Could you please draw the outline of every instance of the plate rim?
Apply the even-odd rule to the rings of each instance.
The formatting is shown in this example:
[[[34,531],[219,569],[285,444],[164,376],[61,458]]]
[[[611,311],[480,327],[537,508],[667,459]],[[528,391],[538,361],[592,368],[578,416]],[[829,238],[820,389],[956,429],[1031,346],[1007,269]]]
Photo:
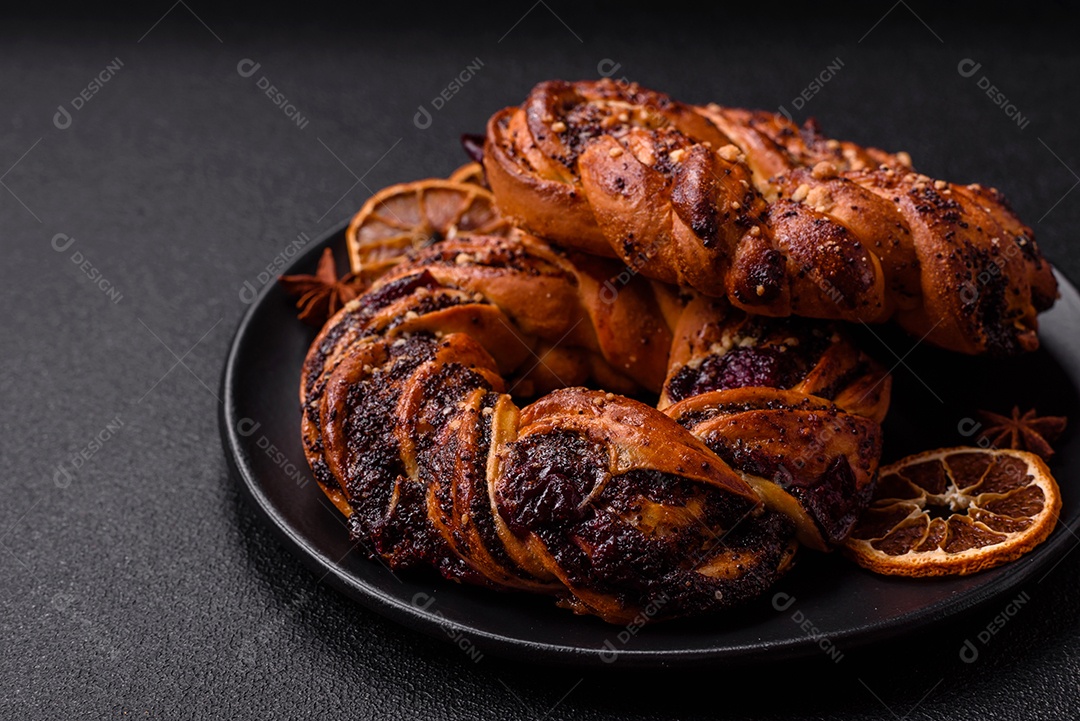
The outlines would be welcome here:
[[[821,653],[817,637],[807,634],[793,640],[738,644],[734,646],[684,649],[661,649],[619,648],[615,661],[606,661],[603,648],[585,648],[512,637],[471,626],[434,614],[362,582],[339,563],[319,552],[283,515],[262,490],[260,481],[248,464],[236,423],[239,419],[234,391],[240,353],[249,329],[276,284],[276,277],[262,286],[241,317],[230,339],[220,379],[219,432],[230,475],[239,479],[245,495],[287,548],[308,568],[323,574],[320,580],[369,609],[407,627],[450,643],[449,630],[464,634],[484,653],[548,664],[584,667],[619,667],[658,668],[705,662],[718,665],[736,663],[772,663],[804,658]],[[1028,556],[1005,567],[1011,570],[968,592],[960,593],[914,611],[879,621],[828,633],[828,640],[851,650],[896,637],[915,628],[923,630],[983,606],[1026,583],[1061,552],[1061,546],[1080,529],[1080,508],[1067,518],[1061,516],[1053,534]],[[294,273],[297,266],[310,264],[313,258],[342,235],[349,224],[349,218],[314,239],[282,269],[281,274]],[[1060,283],[1077,289],[1065,275],[1055,268],[1054,273]],[[568,612],[567,619],[578,618]]]

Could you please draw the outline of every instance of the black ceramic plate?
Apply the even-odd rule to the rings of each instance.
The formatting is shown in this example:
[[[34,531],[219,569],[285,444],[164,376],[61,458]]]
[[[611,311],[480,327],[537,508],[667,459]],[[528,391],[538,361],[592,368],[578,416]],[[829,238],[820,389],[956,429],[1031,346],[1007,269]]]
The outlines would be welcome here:
[[[617,627],[556,608],[549,598],[501,593],[458,585],[426,573],[394,574],[350,543],[341,515],[331,506],[309,475],[299,437],[298,381],[301,364],[315,331],[297,320],[293,303],[275,282],[258,295],[240,323],[227,358],[222,383],[221,429],[226,456],[248,494],[293,550],[331,584],[363,604],[409,626],[453,642],[469,653],[492,653],[557,663],[659,666],[706,660],[721,662],[780,659],[819,653],[840,654],[855,646],[893,636],[952,617],[1042,577],[1076,544],[1080,525],[1080,433],[1069,429],[1051,466],[1062,487],[1064,515],[1054,534],[1032,554],[1002,568],[963,578],[910,580],[872,575],[837,554],[802,553],[797,568],[752,606],[717,618],[680,620],[640,629]],[[1013,405],[1080,420],[1080,294],[1060,276],[1062,298],[1041,320],[1042,351],[1007,361],[965,357],[932,349],[884,327],[866,331],[865,347],[894,369],[893,405],[886,423],[886,461],[929,448],[971,444],[979,437],[972,429],[978,408],[1007,412]],[[324,246],[333,247],[344,267],[344,227],[311,246],[286,272],[311,273]]]

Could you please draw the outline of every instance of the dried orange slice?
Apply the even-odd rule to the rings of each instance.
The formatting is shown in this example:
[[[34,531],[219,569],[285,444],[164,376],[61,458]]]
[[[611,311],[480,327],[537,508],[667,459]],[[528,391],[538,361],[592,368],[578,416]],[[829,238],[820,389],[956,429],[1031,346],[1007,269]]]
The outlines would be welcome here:
[[[1033,453],[1009,449],[986,449],[964,447],[940,449],[911,456],[882,469],[871,505],[860,518],[844,548],[861,566],[882,574],[912,576],[964,575],[988,569],[1019,558],[1046,539],[1056,524],[1061,505],[1060,491],[1043,460]]]
[[[488,185],[482,164],[477,162],[470,162],[458,168],[450,175],[449,180],[453,182],[472,184],[488,189]]]
[[[346,234],[350,264],[353,271],[363,273],[366,280],[373,279],[401,261],[409,250],[422,247],[461,234],[504,234],[509,227],[507,222],[498,216],[491,193],[478,185],[439,179],[427,179],[391,186],[380,191],[367,201],[351,222]]]

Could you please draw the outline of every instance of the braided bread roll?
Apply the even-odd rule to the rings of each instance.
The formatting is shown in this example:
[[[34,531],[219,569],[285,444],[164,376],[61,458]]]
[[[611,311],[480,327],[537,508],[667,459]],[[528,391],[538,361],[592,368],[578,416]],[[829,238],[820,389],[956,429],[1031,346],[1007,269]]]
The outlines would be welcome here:
[[[539,84],[520,107],[505,108],[489,120],[483,166],[501,212],[521,226],[565,247],[616,257],[648,277],[693,288],[707,295],[722,297],[749,313],[773,316],[793,315],[874,323],[895,318],[904,329],[939,346],[968,353],[1008,354],[1038,347],[1036,313],[1049,308],[1058,294],[1051,266],[1041,256],[1030,228],[1020,223],[997,190],[936,181],[912,171],[909,157],[824,138],[812,122],[801,129],[777,114],[709,106],[691,107],[639,86],[604,80],[572,83],[552,81]]]
[[[518,234],[511,238],[461,237],[432,246],[395,268],[328,322],[309,350],[301,383],[303,445],[316,480],[348,519],[352,535],[393,569],[430,565],[450,579],[494,588],[552,594],[562,606],[626,624],[646,608],[659,609],[655,619],[711,612],[756,597],[789,568],[798,541],[823,549],[842,540],[869,499],[880,453],[879,419],[888,407],[889,375],[826,324],[803,320],[750,318],[718,299],[685,297],[605,259],[565,255],[536,238]],[[521,409],[510,394],[546,394]],[[658,393],[662,410],[627,396]],[[587,381],[602,384],[607,392],[576,387]]]

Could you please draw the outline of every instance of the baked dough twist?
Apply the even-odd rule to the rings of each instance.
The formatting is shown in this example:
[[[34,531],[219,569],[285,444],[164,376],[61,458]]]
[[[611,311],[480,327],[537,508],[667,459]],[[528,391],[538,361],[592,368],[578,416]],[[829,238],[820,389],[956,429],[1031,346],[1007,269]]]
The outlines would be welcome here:
[[[652,619],[698,614],[736,605],[761,593],[789,568],[798,541],[824,549],[844,539],[869,498],[880,453],[880,420],[888,405],[890,376],[827,323],[750,317],[719,300],[684,294],[645,279],[613,261],[563,253],[533,237],[518,233],[509,238],[461,237],[432,246],[395,268],[329,321],[308,351],[301,382],[304,448],[316,479],[349,521],[351,534],[393,569],[432,565],[449,579],[492,587],[553,594],[561,605],[617,623],[628,623],[649,607]],[[659,409],[617,393],[660,397]],[[521,409],[510,394],[542,396]],[[590,380],[608,392],[577,387]]]
[[[485,172],[501,212],[519,225],[562,246],[618,258],[647,276],[723,298],[752,314],[880,322],[894,317],[905,330],[942,347],[967,353],[1009,354],[1038,347],[1036,314],[1050,306],[1058,294],[1051,267],[1038,250],[1031,229],[1021,223],[995,189],[936,181],[913,171],[906,153],[893,154],[825,138],[812,122],[801,128],[779,115],[715,106],[693,107],[637,85],[603,80],[587,82],[548,81],[537,85],[521,107],[505,108],[489,120],[484,153]]]

